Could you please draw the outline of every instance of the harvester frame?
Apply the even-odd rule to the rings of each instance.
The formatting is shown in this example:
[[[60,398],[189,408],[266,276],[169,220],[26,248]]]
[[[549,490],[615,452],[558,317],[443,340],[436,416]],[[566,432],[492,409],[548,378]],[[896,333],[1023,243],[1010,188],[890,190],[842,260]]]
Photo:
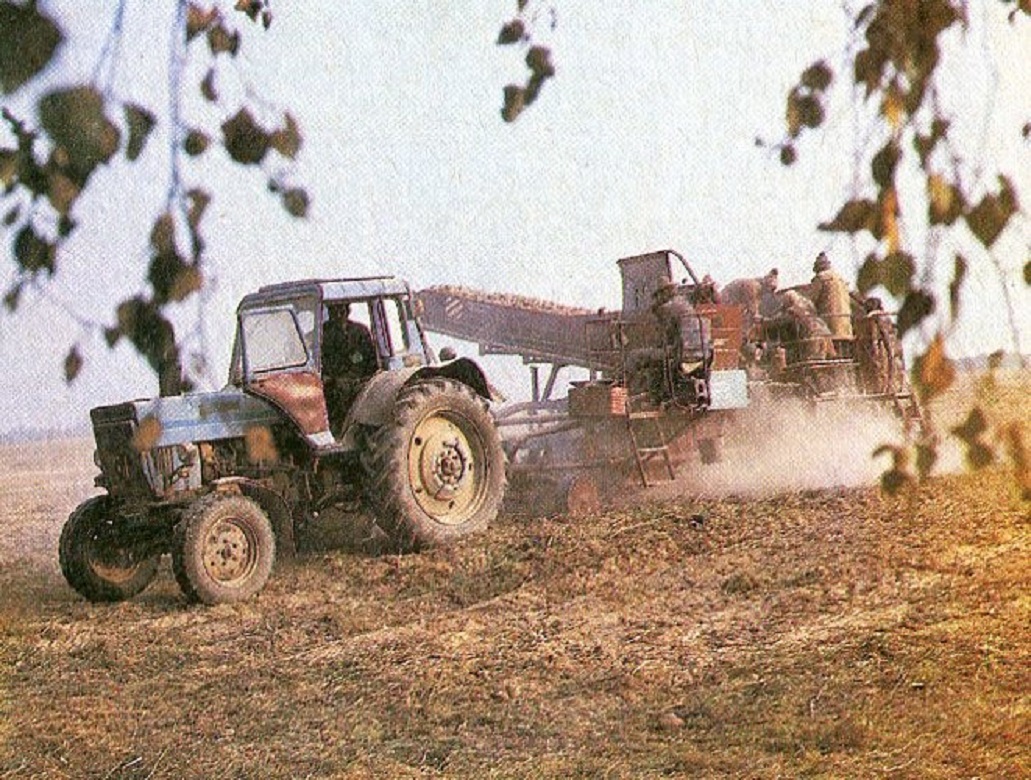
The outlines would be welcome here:
[[[783,325],[760,318],[740,304],[721,302],[709,279],[701,279],[681,253],[668,249],[619,259],[624,294],[620,311],[592,311],[529,298],[450,287],[431,288],[418,293],[426,329],[478,344],[481,354],[517,355],[530,367],[532,400],[495,409],[494,414],[504,440],[513,487],[529,489],[539,507],[541,487],[550,486],[560,508],[575,511],[596,508],[604,494],[622,489],[630,479],[646,487],[674,478],[679,467],[690,461],[708,465],[722,459],[723,439],[737,411],[786,396],[813,404],[842,401],[886,404],[909,426],[923,424],[920,408],[906,380],[902,352],[891,316],[878,307],[867,308],[865,299],[853,296],[856,337],[849,353],[818,359],[807,358],[801,336],[785,337]],[[569,366],[587,370],[588,379],[573,382],[567,398],[553,398],[560,372]],[[692,341],[694,356],[685,362],[683,348]],[[539,366],[551,365],[542,389]],[[687,275],[678,284],[674,273],[680,266]]]

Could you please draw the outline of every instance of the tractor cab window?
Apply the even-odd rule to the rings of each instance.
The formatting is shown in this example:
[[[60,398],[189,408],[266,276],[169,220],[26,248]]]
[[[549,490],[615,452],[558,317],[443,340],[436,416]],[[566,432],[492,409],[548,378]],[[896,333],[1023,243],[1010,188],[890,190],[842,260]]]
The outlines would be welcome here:
[[[384,311],[390,346],[390,356],[396,356],[403,355],[409,351],[410,347],[408,335],[405,325],[405,320],[402,301],[398,299],[386,299],[384,303]]]
[[[243,356],[243,368],[248,376],[280,370],[303,367],[308,363],[309,355],[301,325],[292,310],[285,308],[242,313],[240,320],[240,332]]]

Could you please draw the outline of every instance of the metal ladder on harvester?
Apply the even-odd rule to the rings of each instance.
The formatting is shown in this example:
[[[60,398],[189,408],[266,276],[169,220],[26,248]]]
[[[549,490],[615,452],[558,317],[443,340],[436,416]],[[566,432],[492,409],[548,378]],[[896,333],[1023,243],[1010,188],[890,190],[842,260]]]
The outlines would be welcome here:
[[[641,408],[639,402],[629,397],[626,404],[626,421],[638,472],[643,486],[648,487],[662,482],[673,481],[675,476],[669,445],[662,424],[662,411],[658,409]],[[661,460],[665,474],[662,479],[649,478],[649,466],[656,460]]]
[[[648,393],[635,396],[627,396],[623,407],[627,429],[634,454],[638,474],[644,487],[676,479],[669,446],[662,424],[663,411],[647,405]],[[587,320],[585,330],[586,352],[592,379],[601,375],[615,376],[615,382],[625,388],[628,374],[626,365],[627,323],[619,317],[599,316]],[[649,466],[657,459],[661,459],[665,474],[661,480],[649,476]]]

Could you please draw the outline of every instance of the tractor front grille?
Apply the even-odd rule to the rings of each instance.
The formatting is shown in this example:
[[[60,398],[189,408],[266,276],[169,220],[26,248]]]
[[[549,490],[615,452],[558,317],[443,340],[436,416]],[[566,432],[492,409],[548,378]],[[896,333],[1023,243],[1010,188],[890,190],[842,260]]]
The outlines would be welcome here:
[[[135,445],[135,438],[138,427],[134,407],[130,404],[120,404],[114,406],[102,407],[92,410],[91,414],[97,451],[97,459],[103,475],[103,485],[111,495],[121,498],[151,498],[154,494],[148,475],[153,468],[148,454],[139,452]]]

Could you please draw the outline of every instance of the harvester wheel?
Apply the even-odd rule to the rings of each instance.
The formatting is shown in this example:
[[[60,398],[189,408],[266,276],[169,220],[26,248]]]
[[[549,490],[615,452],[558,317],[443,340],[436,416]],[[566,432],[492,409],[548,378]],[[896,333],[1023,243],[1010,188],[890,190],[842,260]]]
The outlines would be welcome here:
[[[372,513],[399,550],[409,550],[446,543],[486,528],[498,513],[506,488],[505,459],[500,437],[484,402],[466,385],[443,378],[434,378],[403,388],[397,395],[391,422],[366,433],[361,459],[368,483],[367,497]]]
[[[272,525],[266,513],[252,500],[241,495],[212,493],[198,500],[186,511],[175,529],[172,547],[173,571],[183,593],[189,600],[212,604],[238,602],[252,597],[264,587],[272,571],[276,552],[276,542]]]
[[[143,591],[156,576],[160,555],[141,553],[139,549],[125,544],[119,538],[116,524],[117,506],[109,496],[96,496],[82,503],[72,512],[61,533],[59,544],[59,558],[62,571],[69,585],[81,595],[92,602],[110,602],[128,599]]]

